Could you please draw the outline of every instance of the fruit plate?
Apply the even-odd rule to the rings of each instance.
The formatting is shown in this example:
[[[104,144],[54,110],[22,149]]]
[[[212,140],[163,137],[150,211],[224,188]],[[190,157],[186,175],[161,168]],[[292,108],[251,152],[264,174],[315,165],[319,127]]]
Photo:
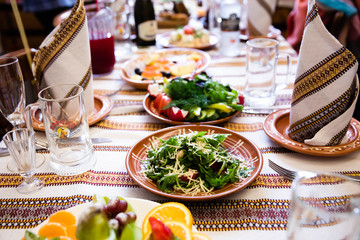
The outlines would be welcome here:
[[[227,117],[215,120],[210,121],[196,122],[191,122],[175,121],[171,120],[162,114],[160,114],[158,110],[154,107],[154,100],[148,93],[143,100],[143,104],[145,111],[155,118],[165,123],[172,125],[216,125],[230,120],[237,116],[237,115],[242,112],[238,111]]]
[[[267,135],[274,141],[280,145],[288,149],[301,153],[316,156],[340,156],[356,151],[360,149],[360,122],[353,118],[351,121],[345,137],[347,139],[347,143],[341,145],[335,146],[313,146],[298,142],[295,141],[290,138],[287,133],[289,126],[290,109],[283,109],[272,113],[268,115],[264,122],[264,130]]]
[[[109,97],[101,95],[95,94],[94,95],[94,108],[93,113],[88,116],[88,122],[90,126],[95,124],[108,115],[111,110],[113,105],[111,100]],[[31,115],[34,129],[40,131],[45,131],[44,123],[43,123],[42,119],[42,115],[41,111],[38,107],[34,107],[31,111]]]
[[[169,48],[176,48],[181,47],[197,49],[202,50],[208,50],[214,47],[215,47],[218,42],[219,41],[217,36],[215,34],[211,33],[210,32],[209,39],[209,44],[196,46],[180,46],[174,45],[169,42],[170,40],[170,36],[171,32],[164,32],[166,33],[158,34],[157,37],[157,43],[159,43],[162,47]]]
[[[142,224],[147,214],[155,207],[161,204],[159,204],[159,203],[147,200],[135,198],[125,198],[125,199],[134,210],[136,214],[137,218],[136,217],[135,225],[141,229],[142,228]],[[92,204],[90,201],[89,203],[85,203],[83,204],[77,205],[66,210],[67,211],[71,212],[75,217],[77,221],[84,210]],[[37,233],[40,228],[48,222],[48,219],[47,219],[39,225],[32,229],[28,229],[32,232]]]
[[[147,89],[148,85],[155,82],[151,79],[147,80],[134,80],[130,78],[135,72],[135,68],[144,68],[146,64],[145,63],[147,57],[152,54],[159,54],[160,58],[163,58],[172,61],[177,61],[186,59],[192,54],[199,54],[200,58],[197,63],[195,71],[191,74],[199,73],[205,70],[210,63],[211,58],[209,54],[203,51],[195,49],[177,48],[173,48],[169,49],[165,49],[159,50],[149,53],[140,55],[127,61],[122,65],[120,73],[121,78],[130,85],[136,88],[141,89]],[[155,79],[157,83],[163,83],[163,78],[159,79]],[[180,77],[188,77],[191,75],[189,74]],[[174,78],[173,76],[168,79]]]
[[[258,147],[248,139],[233,131],[227,129],[214,126],[189,125],[185,126],[178,126],[166,128],[156,132],[142,139],[133,146],[127,154],[125,162],[128,173],[140,186],[156,194],[173,199],[185,201],[194,201],[209,200],[226,196],[242,189],[251,184],[260,173],[263,165],[263,157]],[[176,135],[192,132],[190,131],[203,131],[221,134],[230,134],[222,144],[231,152],[249,161],[254,169],[250,176],[241,181],[226,185],[222,188],[216,190],[209,194],[189,195],[178,192],[169,193],[159,190],[154,182],[145,176],[142,161],[146,159],[148,150],[152,141],[153,144],[159,144],[160,139],[166,140]]]

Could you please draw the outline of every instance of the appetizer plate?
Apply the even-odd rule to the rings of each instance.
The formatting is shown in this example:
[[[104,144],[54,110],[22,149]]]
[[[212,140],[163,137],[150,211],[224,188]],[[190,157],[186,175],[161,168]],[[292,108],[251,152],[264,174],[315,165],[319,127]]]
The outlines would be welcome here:
[[[147,200],[135,198],[125,198],[128,203],[130,204],[137,216],[135,224],[137,227],[142,228],[142,224],[147,214],[155,207],[161,204],[159,204],[159,203]],[[85,203],[83,204],[77,205],[68,209],[66,209],[66,211],[71,212],[75,217],[77,221],[78,221],[81,214],[84,210],[92,204],[90,201],[89,203]],[[36,227],[32,229],[27,229],[34,233],[37,233],[40,228],[48,222],[48,219],[46,220]]]
[[[106,96],[95,94],[94,95],[94,110],[92,114],[88,116],[88,122],[90,126],[95,124],[108,115],[112,108],[112,102],[110,98]],[[33,128],[36,130],[41,131],[45,131],[44,125],[42,119],[42,114],[40,109],[36,107],[34,108],[33,108],[31,113],[33,124]]]
[[[184,46],[180,46],[174,45],[170,43],[170,36],[171,32],[164,32],[166,33],[158,34],[157,37],[157,43],[159,43],[162,47],[169,48],[176,48],[181,47],[197,49],[202,50],[208,50],[214,47],[218,42],[219,41],[217,36],[215,34],[211,33],[210,32],[209,39],[209,44],[197,46],[190,46],[186,47]]]
[[[293,140],[288,136],[287,131],[289,127],[289,121],[290,109],[283,109],[278,111],[274,112],[267,116],[264,122],[264,130],[267,135],[274,141],[280,145],[284,147],[293,151],[310,155],[319,156],[339,156],[347,154],[355,151],[360,149],[360,122],[353,118],[350,123],[350,125],[346,134],[345,138],[347,138],[347,143],[341,145],[335,146],[313,146],[302,143],[297,142]]]
[[[147,54],[143,54],[129,60],[122,65],[120,73],[121,78],[130,85],[136,88],[141,89],[147,89],[149,84],[154,83],[153,80],[135,80],[131,79],[131,76],[134,72],[137,67],[145,66],[144,58]],[[177,48],[172,49],[164,49],[156,51],[149,53],[149,54],[153,54],[157,53],[162,57],[173,59],[185,57],[189,56],[194,53],[198,54],[202,57],[201,64],[197,66],[195,73],[199,73],[205,70],[210,63],[211,58],[209,54],[200,50],[195,49]],[[163,83],[162,79],[158,80],[155,80],[159,83]],[[183,77],[188,77],[190,75],[180,76]]]
[[[240,40],[245,41],[256,38],[266,38],[275,39],[279,36],[281,35],[281,31],[278,29],[272,26],[269,29],[269,33],[265,36],[253,36],[245,34],[240,33]]]
[[[165,123],[172,125],[216,125],[221,123],[226,122],[237,116],[240,112],[241,111],[237,111],[231,115],[227,117],[211,121],[197,122],[185,122],[175,121],[171,120],[162,114],[160,114],[156,108],[154,106],[154,101],[155,99],[149,96],[151,95],[147,94],[144,99],[143,102],[144,109],[152,116],[157,119]]]
[[[249,140],[236,132],[226,129],[214,126],[209,126],[189,125],[187,126],[182,126],[170,127],[156,132],[142,139],[131,148],[126,157],[126,167],[129,174],[139,185],[156,194],[173,199],[187,201],[197,201],[214,199],[228,195],[244,188],[251,184],[260,173],[263,165],[263,157],[258,147]],[[142,160],[146,159],[148,150],[150,146],[150,141],[157,142],[161,139],[166,140],[172,137],[172,136],[190,132],[192,131],[204,131],[212,133],[226,134],[230,134],[223,143],[226,148],[236,154],[251,162],[254,169],[250,177],[246,178],[242,181],[229,184],[220,189],[216,190],[209,194],[202,194],[193,196],[178,192],[168,193],[159,190],[154,182],[146,177],[143,170]]]

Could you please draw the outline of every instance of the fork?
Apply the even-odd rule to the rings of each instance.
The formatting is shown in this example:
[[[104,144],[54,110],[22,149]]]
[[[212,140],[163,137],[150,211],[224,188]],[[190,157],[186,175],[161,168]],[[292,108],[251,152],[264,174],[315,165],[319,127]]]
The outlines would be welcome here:
[[[281,175],[285,178],[289,180],[294,180],[294,179],[296,176],[297,172],[292,170],[287,169],[279,165],[272,161],[273,160],[268,159],[268,163],[270,168],[271,168],[275,171]],[[360,176],[345,175],[348,177],[357,182],[360,182]]]
[[[107,94],[103,94],[103,96],[110,97],[115,95],[120,91],[122,90],[124,84],[123,84],[121,85],[120,85],[119,89],[116,90],[112,92]]]

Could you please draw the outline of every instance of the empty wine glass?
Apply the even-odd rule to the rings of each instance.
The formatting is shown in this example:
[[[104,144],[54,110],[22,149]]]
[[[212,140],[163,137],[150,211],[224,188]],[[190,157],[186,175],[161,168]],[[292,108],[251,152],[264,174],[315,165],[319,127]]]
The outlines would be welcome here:
[[[24,113],[25,115],[25,107],[26,103],[24,82],[21,70],[18,59],[15,57],[0,57],[0,111],[4,116],[15,128],[26,127],[25,122]],[[15,165],[13,161],[10,161],[7,166],[10,171],[15,172],[18,170]],[[39,167],[44,163],[44,157],[40,158],[37,158],[36,166]]]
[[[35,134],[33,130],[23,128],[19,128],[9,132],[4,135],[3,139],[12,157],[16,164],[21,176],[25,178],[24,182],[23,182],[16,188],[19,193],[27,194],[41,189],[44,185],[40,180],[34,177],[36,167],[35,148]]]
[[[24,83],[19,63],[17,58],[13,57],[6,57],[4,58],[0,58],[0,101],[0,110],[7,120],[15,127],[24,125],[25,99],[25,90]]]

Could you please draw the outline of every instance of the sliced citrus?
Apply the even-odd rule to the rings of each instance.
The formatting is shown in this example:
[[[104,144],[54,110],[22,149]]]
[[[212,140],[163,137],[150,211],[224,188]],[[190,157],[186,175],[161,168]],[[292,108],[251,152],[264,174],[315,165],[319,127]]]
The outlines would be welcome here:
[[[66,236],[60,236],[59,239],[62,240],[74,240],[77,238],[73,238]]]
[[[163,223],[170,228],[173,234],[182,240],[193,240],[193,235],[191,226],[190,228],[185,224],[181,222],[173,221],[167,221]]]
[[[188,228],[185,224],[180,222],[169,221],[164,223],[167,226],[171,229],[172,233],[176,236],[181,240],[194,240],[192,230],[192,228]],[[152,239],[151,236],[152,232],[151,231],[151,229],[148,233],[144,234],[142,240],[148,240]]]
[[[74,225],[72,225],[66,226],[66,236],[70,237],[74,239],[76,239],[76,230],[77,228],[75,223]]]
[[[174,202],[169,202],[160,205],[152,209],[146,216],[143,223],[142,230],[143,236],[147,235],[147,233],[151,231],[151,227],[149,221],[149,217],[153,216],[154,217],[163,222],[174,221],[178,222],[183,223],[190,229],[192,228],[193,218],[191,213],[189,209],[184,205],[180,203]]]
[[[76,219],[74,215],[68,211],[62,210],[52,214],[49,218],[49,222],[55,222],[59,223],[64,226],[73,225],[76,223]]]
[[[151,238],[152,231],[151,233],[151,231],[149,232],[145,235],[144,234],[142,240],[150,240]]]
[[[202,233],[197,232],[193,232],[193,240],[210,240],[212,239],[208,236]]]
[[[66,234],[66,229],[61,224],[53,222],[49,222],[47,223],[39,229],[38,234],[44,238],[46,237],[49,239],[60,236],[65,236]]]

